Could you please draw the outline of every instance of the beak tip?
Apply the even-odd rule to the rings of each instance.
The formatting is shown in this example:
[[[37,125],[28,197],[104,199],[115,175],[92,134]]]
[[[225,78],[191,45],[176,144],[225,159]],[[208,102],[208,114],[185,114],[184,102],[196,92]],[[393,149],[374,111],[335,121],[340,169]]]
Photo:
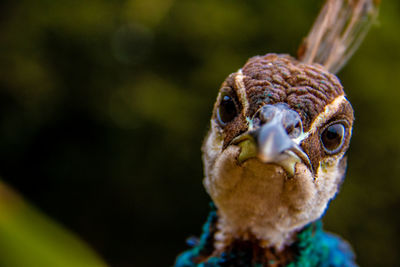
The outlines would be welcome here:
[[[258,154],[257,156],[260,161],[266,164],[274,164],[283,168],[283,169],[286,173],[288,177],[289,178],[293,177],[295,173],[295,167],[297,162],[299,162],[299,160],[295,158],[294,159],[286,158],[288,159],[278,160],[276,158],[272,158],[267,156],[265,156],[262,154]]]

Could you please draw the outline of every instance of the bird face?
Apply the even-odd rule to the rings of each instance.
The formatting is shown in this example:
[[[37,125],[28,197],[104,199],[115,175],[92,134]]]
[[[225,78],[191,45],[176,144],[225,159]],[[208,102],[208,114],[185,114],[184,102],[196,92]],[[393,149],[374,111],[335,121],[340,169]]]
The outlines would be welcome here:
[[[218,224],[219,232],[215,238],[223,246],[229,239],[254,237],[262,241],[265,246],[274,246],[278,248],[290,243],[295,231],[322,216],[328,203],[335,195],[344,175],[346,160],[344,156],[349,144],[353,120],[353,109],[345,97],[342,86],[336,76],[324,70],[322,66],[305,64],[285,55],[268,54],[264,56],[251,58],[242,69],[228,77],[222,85],[215,105],[211,122],[211,128],[203,146],[203,158],[206,176],[204,182],[207,191],[218,208],[219,220]]]

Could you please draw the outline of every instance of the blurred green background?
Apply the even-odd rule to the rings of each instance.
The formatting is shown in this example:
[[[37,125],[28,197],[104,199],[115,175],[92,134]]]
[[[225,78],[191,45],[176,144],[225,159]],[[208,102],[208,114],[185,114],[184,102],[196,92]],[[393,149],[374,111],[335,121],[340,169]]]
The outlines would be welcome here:
[[[184,238],[199,234],[208,212],[208,198],[202,186],[202,168],[200,146],[207,131],[210,114],[219,86],[226,76],[241,67],[249,57],[270,52],[295,54],[300,41],[307,33],[322,3],[316,0],[250,0],[246,1],[210,0],[58,0],[16,1],[2,0],[0,8],[0,176],[28,201],[86,242],[111,266],[170,266],[177,254],[186,248]],[[400,1],[383,0],[380,16],[357,53],[339,75],[355,110],[356,119],[349,159],[348,174],[341,193],[332,204],[325,218],[326,228],[343,236],[354,246],[360,266],[398,266],[400,259],[400,174],[399,102],[400,94]],[[0,255],[16,240],[2,233],[0,245]],[[17,245],[7,252],[24,258],[32,252],[28,249],[20,250]],[[14,208],[0,196],[2,214]],[[53,235],[44,222],[39,235]],[[24,236],[24,225],[16,227],[12,223],[7,225]],[[4,257],[0,257],[0,266],[14,267]],[[25,216],[24,220],[28,225],[32,217]]]

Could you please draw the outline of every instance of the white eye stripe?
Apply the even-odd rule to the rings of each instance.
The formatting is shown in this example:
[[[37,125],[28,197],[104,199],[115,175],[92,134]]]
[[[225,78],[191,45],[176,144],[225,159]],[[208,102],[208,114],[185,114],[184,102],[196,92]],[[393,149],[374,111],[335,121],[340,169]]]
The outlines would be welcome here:
[[[295,143],[299,144],[304,140],[310,135],[313,134],[333,116],[338,110],[341,105],[344,101],[348,101],[344,95],[339,95],[341,96],[336,97],[331,103],[325,106],[324,111],[317,116],[312,123],[308,132],[302,133],[299,137],[295,139]]]
[[[247,112],[249,107],[249,103],[247,99],[246,89],[243,80],[244,76],[241,69],[237,72],[237,73],[235,77],[235,83],[236,87],[238,90],[239,99],[242,104],[243,107],[242,112],[244,116]]]
[[[339,95],[341,96],[336,97],[331,103],[325,106],[324,111],[319,114],[314,120],[311,125],[309,131],[307,132],[307,136],[314,133],[334,115],[339,109],[341,105],[344,101],[348,101],[344,95]]]

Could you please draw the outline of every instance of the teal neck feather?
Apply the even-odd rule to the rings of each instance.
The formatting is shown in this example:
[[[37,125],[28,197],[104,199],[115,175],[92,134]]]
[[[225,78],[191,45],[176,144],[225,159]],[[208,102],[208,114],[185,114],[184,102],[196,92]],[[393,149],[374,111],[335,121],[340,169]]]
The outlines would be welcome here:
[[[351,267],[356,266],[354,259],[355,258],[351,248],[347,242],[332,234],[328,233],[323,230],[321,221],[317,221],[310,224],[303,228],[297,235],[296,241],[289,248],[294,254],[293,259],[283,265],[276,262],[272,259],[265,258],[253,258],[256,253],[251,246],[234,247],[228,251],[213,255],[214,249],[214,235],[216,228],[217,212],[212,204],[212,209],[204,226],[201,237],[191,249],[186,251],[179,255],[175,263],[174,267],[214,267],[237,266],[252,266],[256,267],[267,266],[308,267]]]

